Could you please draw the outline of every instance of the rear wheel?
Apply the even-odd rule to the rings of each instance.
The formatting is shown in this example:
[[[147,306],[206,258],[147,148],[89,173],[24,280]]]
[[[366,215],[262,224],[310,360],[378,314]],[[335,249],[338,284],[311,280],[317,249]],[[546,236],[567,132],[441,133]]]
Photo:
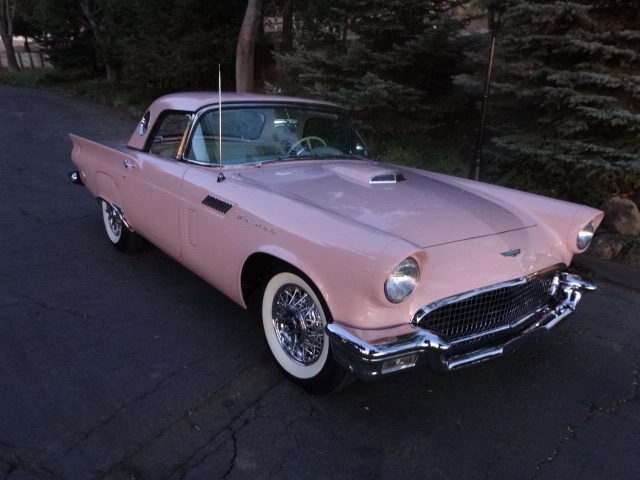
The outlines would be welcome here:
[[[334,360],[328,338],[325,332],[328,314],[318,296],[309,283],[298,275],[288,271],[281,271],[272,275],[265,285],[262,303],[262,318],[266,339],[272,354],[278,365],[290,379],[311,393],[318,394],[326,394],[340,389],[352,382],[352,376]]]
[[[128,229],[123,220],[121,212],[112,204],[102,199],[102,203],[103,220],[106,232],[109,239],[114,246],[125,253],[132,253],[138,251],[143,247],[145,242],[144,238]]]

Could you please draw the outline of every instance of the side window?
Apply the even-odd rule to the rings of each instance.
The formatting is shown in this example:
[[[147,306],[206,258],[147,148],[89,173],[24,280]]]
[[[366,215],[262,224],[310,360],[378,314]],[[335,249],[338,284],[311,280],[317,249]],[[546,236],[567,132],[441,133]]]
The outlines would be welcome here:
[[[188,112],[169,111],[163,113],[158,120],[151,139],[151,144],[149,148],[150,153],[166,158],[173,159],[177,158],[182,140],[188,127],[191,116]]]
[[[202,164],[211,164],[219,162],[217,153],[218,149],[218,126],[217,117],[209,113],[202,116],[196,125],[190,144],[185,154],[185,159]],[[214,119],[215,124],[211,123]]]

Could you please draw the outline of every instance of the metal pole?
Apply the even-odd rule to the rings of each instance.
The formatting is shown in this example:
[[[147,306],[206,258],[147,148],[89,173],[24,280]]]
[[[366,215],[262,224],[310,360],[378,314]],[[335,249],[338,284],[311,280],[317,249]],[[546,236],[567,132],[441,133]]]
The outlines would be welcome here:
[[[496,39],[496,34],[492,32],[492,37],[490,50],[489,63],[482,102],[481,115],[481,120],[476,147],[475,167],[474,180],[479,181],[483,150],[483,146],[485,125],[487,104],[489,93],[494,54]]]

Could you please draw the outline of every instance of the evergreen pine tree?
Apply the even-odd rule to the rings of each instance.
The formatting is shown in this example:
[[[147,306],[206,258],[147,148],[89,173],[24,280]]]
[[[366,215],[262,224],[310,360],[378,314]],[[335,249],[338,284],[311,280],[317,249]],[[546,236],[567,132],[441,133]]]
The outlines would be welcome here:
[[[128,11],[137,24],[121,37],[120,44],[123,54],[123,68],[128,79],[145,84],[161,91],[195,90],[203,89],[218,90],[218,65],[222,66],[222,83],[225,90],[235,90],[235,55],[237,39],[246,6],[246,1],[214,2],[207,0],[162,0],[151,2],[144,0],[123,0],[128,2]]]
[[[451,86],[451,77],[460,71],[464,46],[459,34],[464,22],[455,16],[456,9],[467,0],[323,0],[321,16],[315,2],[297,2],[296,18],[298,25],[297,50],[280,58],[288,81],[287,92],[333,101],[365,116],[383,111],[414,112],[425,110],[433,98]]]
[[[488,124],[493,126],[491,144],[485,146],[486,162],[498,168],[500,177],[511,177],[510,184],[578,201],[585,201],[597,205],[604,199],[594,196],[593,192],[606,192],[610,194],[637,194],[640,187],[640,29],[640,7],[636,0],[615,0],[611,2],[599,2],[595,0],[549,1],[506,0],[503,31],[499,33],[490,103],[491,109]],[[476,93],[482,86],[482,79],[461,75],[455,82]]]

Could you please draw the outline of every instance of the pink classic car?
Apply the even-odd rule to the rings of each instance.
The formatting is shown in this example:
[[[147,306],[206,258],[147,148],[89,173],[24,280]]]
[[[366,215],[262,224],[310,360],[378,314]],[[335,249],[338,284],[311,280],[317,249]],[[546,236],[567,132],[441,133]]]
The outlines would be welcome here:
[[[345,112],[333,104],[294,98],[235,94],[183,93],[164,96],[151,105],[127,143],[101,145],[73,135],[72,159],[78,170],[69,174],[74,183],[85,185],[101,206],[107,237],[120,251],[135,251],[148,240],[242,306],[259,305],[264,333],[275,362],[293,382],[316,394],[334,391],[356,378],[375,378],[413,367],[453,370],[499,356],[541,336],[575,310],[583,292],[596,287],[567,270],[573,255],[586,250],[603,214],[594,209],[495,186],[375,161]]]

